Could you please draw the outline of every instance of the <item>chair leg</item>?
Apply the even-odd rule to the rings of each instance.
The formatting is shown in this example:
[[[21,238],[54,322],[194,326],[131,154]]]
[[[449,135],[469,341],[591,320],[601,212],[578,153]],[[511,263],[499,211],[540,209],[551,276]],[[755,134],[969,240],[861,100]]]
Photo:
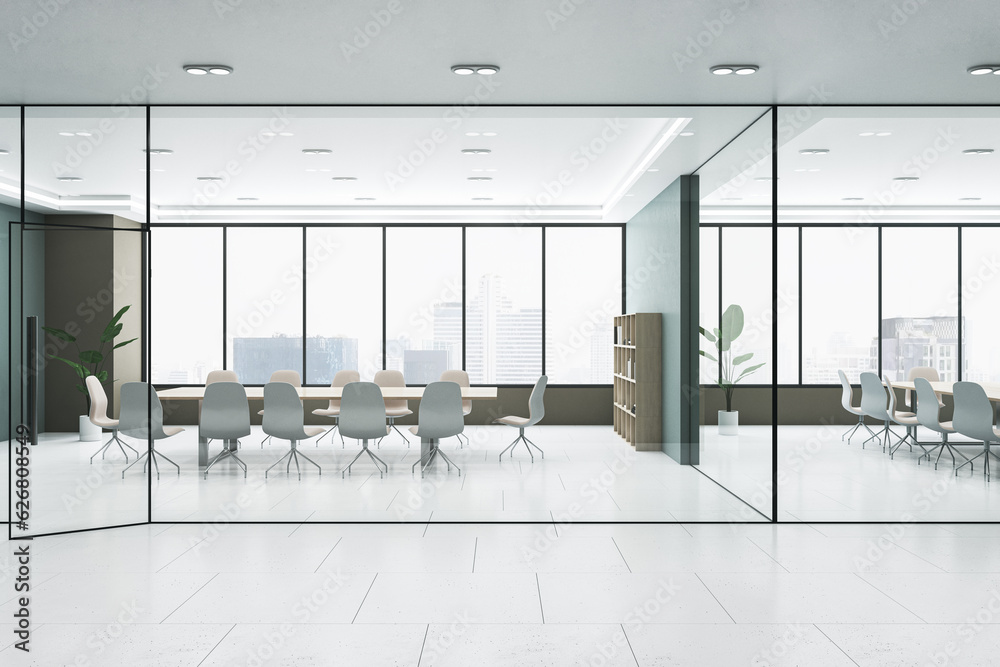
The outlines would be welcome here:
[[[98,454],[102,454],[102,460],[104,460],[104,453],[108,448],[114,440],[114,437],[112,437],[96,452],[90,457],[90,463],[92,464],[93,460]]]
[[[849,444],[851,439],[857,430],[861,428],[862,425],[860,421],[842,435],[842,441],[846,440]]]
[[[318,447],[320,442],[324,437],[332,432],[337,431],[339,425],[335,423],[332,427],[323,433],[316,441],[316,447]],[[331,443],[333,440],[331,437]]]
[[[526,443],[530,445],[539,451],[541,455],[541,458],[544,459],[544,451],[529,439],[525,436],[523,436],[524,439]],[[529,451],[530,453],[530,448]]]
[[[519,442],[523,441],[525,447],[528,452],[532,462],[534,459],[533,454],[524,435],[524,428],[519,429],[519,434],[515,441],[500,453],[500,460],[502,460],[502,455],[509,450],[512,458],[513,454],[513,450],[518,443]]]
[[[394,422],[395,417],[389,417],[389,424],[391,429],[396,431],[404,440],[407,444],[408,448],[410,447],[410,442],[408,438],[397,428]]]
[[[362,449],[346,467],[342,471],[342,479],[345,473],[350,474],[353,465],[363,454],[367,453],[372,460],[374,462],[380,473],[380,478],[383,478],[383,471],[379,464],[385,467],[385,473],[388,474],[388,465],[380,458],[373,453],[369,448],[367,439],[362,439]]]
[[[955,468],[955,475],[957,476],[960,469],[966,465],[970,465],[970,469],[974,474],[973,462],[977,459],[983,456],[988,452],[988,448],[984,442],[984,447],[983,451],[972,458],[971,459],[967,459],[965,463],[961,464]],[[985,463],[988,465],[988,456]]]
[[[425,463],[421,458],[411,467],[411,475],[417,465],[423,464],[421,468],[421,477],[423,478],[426,470],[434,459],[438,456],[445,460],[449,473],[452,466],[456,468],[460,477],[461,470],[439,447],[439,441],[435,440],[432,444],[430,453]]]
[[[141,456],[135,459],[132,463],[128,465],[123,469],[121,474],[123,479],[125,478],[125,474],[131,467],[135,465],[141,461],[146,461],[148,455],[148,451]],[[143,471],[145,472],[145,463]]]
[[[265,479],[267,479],[269,471],[274,467],[278,465],[287,458],[291,459],[292,451],[293,450],[289,450],[289,451],[269,467],[265,471]]]
[[[241,460],[227,440],[227,442],[223,449],[208,465],[204,473],[204,479],[207,479],[208,471],[218,462],[225,458],[231,458],[235,460],[239,468],[243,470],[245,479],[247,476],[247,465]],[[170,462],[176,466],[172,461],[158,452],[154,452]],[[180,469],[178,465],[178,476],[180,473]],[[238,446],[239,441],[236,441],[236,445]]]

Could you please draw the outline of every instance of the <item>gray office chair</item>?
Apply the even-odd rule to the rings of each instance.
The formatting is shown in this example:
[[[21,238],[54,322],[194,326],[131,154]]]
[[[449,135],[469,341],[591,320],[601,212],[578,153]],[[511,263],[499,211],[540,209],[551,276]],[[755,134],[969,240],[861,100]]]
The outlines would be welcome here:
[[[301,480],[301,471],[298,460],[300,456],[313,465],[322,473],[321,467],[304,454],[298,451],[298,442],[322,434],[324,429],[317,427],[304,427],[303,407],[295,387],[291,384],[283,382],[269,382],[264,388],[263,430],[267,435],[290,441],[290,451],[265,470],[265,479],[270,470],[287,458],[286,473],[290,472],[290,463],[295,460],[299,480]]]
[[[268,382],[280,382],[289,384],[295,387],[301,387],[301,376],[297,371],[291,370],[280,370],[272,373]],[[264,443],[273,437],[267,434],[261,442],[261,449],[263,449]],[[259,410],[258,415],[263,416],[265,410]]]
[[[436,457],[440,456],[446,462],[449,472],[453,465],[461,476],[461,470],[439,448],[440,439],[457,435],[464,429],[464,418],[460,385],[453,382],[440,381],[428,384],[425,388],[420,402],[418,416],[418,425],[410,428],[410,432],[424,440],[430,440],[430,449],[425,462],[421,457],[411,468],[411,474],[416,466],[422,463],[421,476],[423,477],[427,468]]]
[[[331,399],[327,408],[313,410],[312,414],[319,416],[330,417],[334,418],[334,425],[316,440],[316,445],[318,448],[319,443],[327,434],[337,430],[339,421],[340,407],[341,403],[340,399]],[[334,388],[341,388],[352,382],[360,381],[360,375],[358,371],[354,370],[341,370],[336,373],[331,385]],[[342,448],[345,446],[343,437],[341,434]]]
[[[907,374],[907,380],[913,382],[918,378],[922,378],[930,382],[940,382],[940,377],[938,372],[934,367],[924,366],[918,366],[910,369]],[[904,392],[904,401],[911,406],[913,405],[911,391],[907,388]],[[941,394],[935,392],[936,400],[940,408],[945,407]]]
[[[931,448],[927,455],[928,461],[935,450],[938,450],[938,456],[934,463],[936,471],[941,455],[947,450],[953,461],[953,469],[957,464],[956,453],[968,462],[967,457],[949,443],[948,438],[949,434],[956,432],[952,422],[939,422],[940,407],[938,401],[938,396],[934,391],[928,380],[922,377],[916,377],[914,381],[917,398],[916,416],[920,424],[929,430],[940,434],[942,443]]]
[[[209,372],[206,377],[205,384],[206,389],[211,384],[219,382],[239,382],[237,374],[231,370],[214,370]],[[203,404],[203,400],[198,400],[198,407],[199,415],[201,415]],[[208,439],[208,444],[210,444],[212,439]]]
[[[513,449],[519,442],[523,441],[533,463],[533,456],[530,445],[536,448],[541,454],[541,458],[544,459],[544,451],[524,436],[524,429],[540,422],[544,415],[544,393],[547,383],[547,375],[539,377],[529,397],[529,417],[527,418],[513,416],[503,417],[496,420],[494,422],[514,427],[519,429],[519,435],[511,444],[500,453],[498,460],[502,460],[502,455],[508,451],[513,455]]]
[[[924,453],[918,460],[918,464],[923,457],[928,455],[928,451],[918,441],[915,436],[916,428],[919,423],[915,413],[911,412],[898,411],[895,392],[891,381],[886,381],[889,398],[889,402],[888,413],[894,422],[904,427],[907,433],[897,442],[895,446],[889,446],[890,459],[894,458],[894,453],[904,444],[908,444],[910,452],[912,452],[913,443],[922,449]]]
[[[130,449],[138,458],[138,452],[119,438],[118,434],[120,429],[119,420],[112,419],[107,416],[108,399],[103,386],[96,376],[90,375],[84,380],[90,400],[89,420],[95,425],[103,429],[109,429],[113,432],[111,437],[90,459],[91,465],[96,454],[101,454],[103,461],[105,452],[113,442],[117,443],[128,463],[128,456],[124,448]]]
[[[971,382],[956,382],[953,387],[954,403],[953,425],[956,432],[983,443],[983,452],[955,468],[956,475],[963,466],[970,465],[970,469],[976,459],[984,457],[984,473],[988,482],[990,477],[990,457],[1000,458],[990,447],[991,442],[1000,443],[1000,430],[994,426],[994,410],[984,390],[979,384]]]
[[[414,414],[408,407],[408,401],[404,399],[394,399],[390,400],[386,400],[384,406],[390,429],[396,431],[410,447],[410,442],[406,436],[395,426],[395,419]],[[374,383],[380,387],[406,387],[403,375],[400,371],[392,370],[377,371],[374,377]]]
[[[457,383],[462,388],[467,388],[471,386],[468,374],[465,370],[446,370],[441,374],[440,381]],[[462,410],[463,418],[471,414],[472,408],[472,400],[468,399],[463,399],[462,404]],[[465,438],[465,443],[469,444],[468,438],[464,433],[464,428],[463,432],[455,435],[459,439],[460,449],[462,446],[462,439]]]
[[[153,441],[142,456],[122,470],[123,480],[126,471],[140,461],[144,461],[143,472],[145,473],[148,460],[151,458],[159,480],[158,457],[177,467],[177,474],[180,475],[180,466],[164,455],[155,450],[155,441],[168,438],[184,431],[183,427],[164,427],[162,406],[155,391],[147,382],[127,382],[121,386],[121,406],[119,430],[124,435],[148,442],[151,436]]]
[[[861,408],[866,415],[882,422],[884,426],[878,433],[864,441],[862,447],[873,439],[879,441],[884,452],[890,443],[890,435],[900,438],[890,427],[891,418],[887,410],[887,403],[888,399],[885,386],[876,374],[869,372],[860,374],[860,380],[862,389]],[[882,438],[883,434],[885,438],[883,442]]]
[[[342,389],[341,410],[339,421],[339,427],[341,435],[361,441],[362,449],[342,471],[342,475],[351,473],[351,466],[366,452],[379,470],[381,479],[383,475],[382,465],[388,473],[388,465],[369,449],[369,440],[385,437],[389,432],[389,428],[386,424],[386,408],[379,386],[371,382],[351,382]]]
[[[237,382],[217,382],[206,385],[199,427],[199,436],[203,438],[223,440],[224,444],[221,452],[210,461],[204,472],[205,480],[210,469],[221,460],[231,458],[243,469],[245,479],[247,475],[247,466],[236,453],[239,438],[249,436],[251,431],[249,404],[245,388]]]
[[[854,415],[858,416],[858,423],[851,429],[842,436],[842,440],[846,439],[849,445],[852,437],[857,430],[863,427],[874,437],[874,432],[864,422],[865,412],[859,407],[853,406],[853,388],[843,370],[838,370],[838,374],[843,388],[842,399],[842,405],[844,409]]]

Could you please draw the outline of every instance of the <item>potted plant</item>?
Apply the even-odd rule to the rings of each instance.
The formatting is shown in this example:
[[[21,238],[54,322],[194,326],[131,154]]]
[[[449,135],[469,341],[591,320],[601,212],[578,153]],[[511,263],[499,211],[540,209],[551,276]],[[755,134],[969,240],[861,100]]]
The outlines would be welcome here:
[[[764,363],[740,368],[753,357],[753,352],[733,356],[733,344],[743,331],[744,323],[744,313],[739,305],[731,304],[722,315],[721,328],[715,328],[710,332],[699,326],[700,333],[715,346],[718,358],[703,350],[699,350],[701,355],[719,364],[720,375],[716,382],[725,393],[726,410],[718,410],[718,431],[720,435],[738,435],[739,412],[732,409],[732,399],[737,383],[762,367]]]
[[[52,359],[58,360],[70,366],[82,381],[75,386],[86,398],[86,414],[79,417],[80,441],[98,441],[101,437],[101,428],[91,423],[89,417],[91,405],[89,393],[85,384],[85,379],[93,374],[104,385],[113,384],[114,380],[108,380],[109,375],[104,366],[112,351],[134,342],[136,338],[115,344],[114,340],[121,333],[123,326],[120,321],[125,312],[131,307],[126,305],[115,314],[101,332],[99,349],[93,350],[81,350],[76,337],[61,329],[50,327],[40,327],[46,332],[61,341],[72,344],[76,349],[77,362],[72,360],[52,354],[47,355]],[[112,346],[105,355],[105,350],[108,345]]]

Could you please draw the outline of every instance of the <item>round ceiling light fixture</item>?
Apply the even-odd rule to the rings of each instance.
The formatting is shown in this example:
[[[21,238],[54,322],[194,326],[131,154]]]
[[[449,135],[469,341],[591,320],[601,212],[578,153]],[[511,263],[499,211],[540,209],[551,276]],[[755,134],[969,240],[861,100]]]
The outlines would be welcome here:
[[[473,200],[471,201],[491,201],[494,199],[490,197],[475,197],[471,199]]]
[[[733,74],[740,76],[745,76],[754,74],[759,71],[759,67],[756,65],[719,65],[710,68],[710,72],[715,75],[722,76]]]
[[[963,197],[965,198],[960,198],[959,201],[979,201],[982,199],[979,197]]]
[[[356,196],[355,201],[375,201],[375,198],[371,197],[357,197]]]
[[[986,155],[994,153],[994,149],[982,148],[976,148],[974,149],[968,149],[961,151],[966,155]]]
[[[237,201],[259,201],[259,198],[255,197],[239,197],[238,196]]]
[[[478,177],[468,177],[467,180],[472,181],[491,181],[494,179],[491,177],[482,177],[476,176]]]
[[[187,73],[196,76],[214,75],[221,76],[226,76],[230,74],[234,71],[232,67],[221,65],[184,65],[183,68]]]
[[[845,197],[841,199],[843,200],[841,201],[863,201],[864,197]]]
[[[799,149],[799,153],[803,155],[825,155],[829,153],[829,149],[817,148]]]
[[[306,149],[302,149],[302,153],[310,155],[319,155],[332,154],[332,149],[316,148],[308,148]]]
[[[196,178],[196,180],[209,182],[222,181],[223,179],[222,177],[212,176],[201,176]]]
[[[331,180],[336,181],[341,181],[346,182],[351,181],[355,181],[359,180],[355,177],[345,176],[339,176],[337,177],[332,177]]]
[[[687,137],[694,136],[696,132],[690,131],[679,132],[679,136],[683,137]]]
[[[9,155],[9,151],[5,149],[0,149],[0,155]]]
[[[151,155],[169,155],[173,154],[173,150],[169,149],[156,148],[152,148],[148,150]],[[143,152],[147,152],[146,149],[143,149]]]
[[[1000,66],[994,65],[979,65],[968,68],[969,75],[978,76],[989,74],[994,74],[1000,71]]]
[[[468,155],[476,155],[487,154],[491,153],[491,149],[479,148],[471,148],[469,149],[462,149],[461,152]]]
[[[83,178],[79,177],[58,177],[57,181],[66,182],[79,182],[83,180]]]
[[[494,65],[466,65],[456,65],[451,67],[451,71],[455,74],[461,76],[469,76],[475,74],[486,76],[490,76],[495,74],[499,71],[499,67]]]
[[[918,181],[919,177],[906,176],[902,177],[897,177],[893,178],[893,181],[904,182],[911,182]]]

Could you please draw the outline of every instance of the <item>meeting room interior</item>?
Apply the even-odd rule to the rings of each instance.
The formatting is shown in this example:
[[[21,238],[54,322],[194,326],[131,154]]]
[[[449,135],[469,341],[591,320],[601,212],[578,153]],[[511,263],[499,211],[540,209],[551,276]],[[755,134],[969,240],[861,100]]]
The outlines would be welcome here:
[[[490,106],[489,72],[482,73],[465,101],[448,106],[37,105],[0,107],[0,203],[9,355],[3,355],[9,393],[0,417],[8,439],[32,439],[32,524],[14,534],[33,535],[144,523],[754,522],[995,521],[990,474],[1000,441],[993,409],[1000,400],[1000,353],[991,339],[998,323],[1000,216],[992,142],[1000,121],[983,107],[709,106]],[[5,461],[11,486],[15,505],[17,468]]]

